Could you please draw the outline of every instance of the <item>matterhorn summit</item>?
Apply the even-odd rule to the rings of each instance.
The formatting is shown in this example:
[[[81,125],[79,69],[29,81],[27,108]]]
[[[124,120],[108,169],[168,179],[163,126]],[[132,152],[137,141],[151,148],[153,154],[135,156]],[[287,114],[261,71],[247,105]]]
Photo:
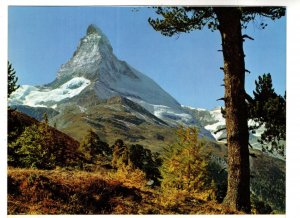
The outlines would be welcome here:
[[[120,96],[136,103],[140,105],[154,115],[171,123],[176,124],[178,121],[186,123],[192,122],[192,117],[183,111],[180,104],[169,94],[165,91],[155,82],[147,76],[132,67],[124,61],[119,60],[113,52],[113,49],[108,39],[102,31],[96,25],[92,24],[87,27],[85,36],[81,38],[76,50],[73,54],[69,61],[61,66],[54,81],[46,85],[37,87],[29,86],[23,87],[15,93],[10,102],[12,104],[20,104],[32,106],[47,107],[57,108],[63,102],[78,100],[81,95],[81,99],[88,99],[91,95],[95,96],[100,100],[105,100],[115,96]],[[63,93],[64,98],[54,95],[54,93]],[[39,96],[47,96],[47,98],[42,98]],[[65,84],[72,84],[71,86]]]
[[[75,77],[82,77],[91,80],[91,87],[90,88],[94,90],[99,99],[107,99],[114,96],[123,96],[139,103],[144,102],[156,105],[164,105],[176,109],[180,109],[180,104],[151,79],[138,71],[124,61],[121,61],[114,55],[112,47],[108,39],[102,31],[96,26],[92,24],[88,26],[85,36],[81,39],[77,48],[70,60],[59,69],[56,80],[50,84],[50,87],[56,87],[61,85]]]
[[[86,32],[86,36],[81,39],[78,46],[71,59],[67,63],[62,65],[57,74],[57,79],[68,77],[72,77],[84,75],[84,76],[89,77],[96,74],[99,67],[100,63],[105,61],[108,59],[115,58],[112,52],[112,48],[109,41],[99,28],[92,24],[88,27]]]

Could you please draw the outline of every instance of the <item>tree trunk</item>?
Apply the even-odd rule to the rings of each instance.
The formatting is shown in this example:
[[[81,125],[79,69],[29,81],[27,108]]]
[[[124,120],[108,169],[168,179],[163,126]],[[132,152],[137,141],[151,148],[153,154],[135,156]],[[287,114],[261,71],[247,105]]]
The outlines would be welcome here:
[[[242,36],[241,29],[241,12],[236,8],[225,7],[223,8],[214,8],[219,22],[219,28],[222,39],[222,44],[224,63],[225,99],[226,121],[228,152],[228,183],[227,194],[225,198],[224,203],[230,206],[231,208],[248,213],[250,212],[250,179],[249,156],[248,142],[249,136],[247,122],[247,109],[245,99],[245,92],[244,88],[245,78],[245,68]]]

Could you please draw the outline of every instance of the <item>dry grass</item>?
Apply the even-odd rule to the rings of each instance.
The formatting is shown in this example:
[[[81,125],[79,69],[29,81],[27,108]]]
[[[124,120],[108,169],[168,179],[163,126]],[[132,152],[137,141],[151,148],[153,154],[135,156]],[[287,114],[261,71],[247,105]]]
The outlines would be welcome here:
[[[8,169],[8,214],[91,214],[107,214],[114,213],[114,208],[119,205],[123,205],[115,199],[119,198],[124,199],[128,198],[130,203],[135,203],[136,199],[140,198],[136,188],[128,188],[124,186],[119,182],[108,177],[105,172],[90,173],[81,171],[74,171],[56,170],[48,171],[29,169]],[[132,213],[136,213],[134,210]]]
[[[100,170],[96,172],[70,171],[59,169],[49,171],[45,170],[10,168],[8,171],[8,214],[226,214],[235,212],[212,201],[204,201],[190,197],[185,197],[174,205],[170,206],[162,203],[162,199],[160,195],[160,190],[156,190],[145,187],[136,187],[133,185],[128,186],[117,180],[113,177],[113,173],[109,172],[105,169]]]

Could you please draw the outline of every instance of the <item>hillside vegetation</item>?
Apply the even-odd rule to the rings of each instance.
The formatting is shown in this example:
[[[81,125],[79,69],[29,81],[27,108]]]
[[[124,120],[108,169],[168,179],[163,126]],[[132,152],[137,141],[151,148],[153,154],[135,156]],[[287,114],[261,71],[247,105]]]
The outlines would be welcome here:
[[[176,138],[175,129],[171,127],[163,121],[156,117],[139,105],[129,100],[119,96],[113,97],[103,102],[95,99],[87,101],[88,102],[93,102],[93,106],[88,103],[81,107],[77,105],[84,105],[80,102],[85,100],[91,96],[84,97],[77,96],[73,100],[78,102],[69,103],[59,108],[62,112],[51,119],[50,120],[50,124],[54,125],[61,131],[69,135],[79,141],[81,141],[86,133],[86,129],[91,129],[98,134],[101,139],[111,145],[118,139],[121,139],[129,143],[141,144],[151,150],[157,152],[161,152],[166,145],[174,143]]]
[[[143,187],[139,187],[139,184],[125,184],[121,182],[104,170],[94,172],[58,170],[44,170],[30,169],[10,168],[8,171],[8,214],[179,214],[221,214],[236,213],[222,206],[223,205],[210,201],[205,201],[198,198],[188,197],[177,200],[176,204],[172,206],[165,205],[161,198],[158,190]]]
[[[227,180],[226,165],[226,149],[224,145],[206,141],[198,138],[199,133],[196,128],[179,127],[177,131],[173,131],[173,143],[165,144],[159,149],[150,149],[146,146],[128,141],[118,139],[112,144],[103,141],[102,137],[91,128],[83,135],[80,143],[49,125],[46,116],[44,121],[40,122],[24,114],[14,110],[9,110],[8,177],[8,214],[219,214],[238,213],[222,205],[226,192]],[[264,156],[261,152],[257,151],[251,161],[251,167],[253,177],[251,183],[253,213],[284,213],[285,207],[285,190],[281,188],[285,185],[285,163],[273,158]],[[276,188],[270,189],[271,182],[276,182]]]
[[[47,164],[51,162],[53,166],[75,166],[84,160],[84,156],[76,151],[79,147],[79,142],[70,137],[64,133],[48,125],[48,123],[40,122],[33,118],[25,114],[15,110],[9,109],[8,112],[8,165],[18,167],[20,166],[28,168],[27,161],[30,166],[34,158],[36,163],[37,161],[46,162],[40,164]],[[55,161],[51,160],[55,157]]]

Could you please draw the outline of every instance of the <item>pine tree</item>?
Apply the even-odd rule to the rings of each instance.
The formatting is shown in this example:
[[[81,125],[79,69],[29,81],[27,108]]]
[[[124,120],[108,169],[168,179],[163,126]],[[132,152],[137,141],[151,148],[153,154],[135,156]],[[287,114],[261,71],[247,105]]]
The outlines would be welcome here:
[[[137,144],[134,144],[129,146],[129,159],[135,167],[143,171],[146,175],[147,179],[151,179],[153,180],[155,184],[159,183],[159,180],[161,177],[159,170],[159,168],[161,165],[161,160],[157,154],[151,152],[151,150],[145,148],[141,145]]]
[[[260,143],[265,144],[271,143],[271,147],[270,150],[279,149],[283,152],[284,148],[283,143],[280,143],[281,141],[286,139],[286,98],[279,95],[275,93],[272,82],[272,78],[270,74],[263,74],[263,76],[259,76],[255,82],[256,86],[255,91],[253,91],[254,98],[249,105],[249,118],[255,121],[257,125],[250,127],[254,130],[264,125],[265,131],[263,132],[259,141]]]
[[[254,102],[252,102],[249,112],[249,118],[253,118],[255,121],[259,121],[263,119],[266,115],[265,112],[265,104],[269,99],[273,99],[277,97],[273,87],[271,75],[269,74],[263,74],[262,78],[260,75],[257,80],[259,81],[255,80],[255,84],[256,86],[255,91],[253,91],[254,98]]]
[[[96,160],[99,155],[103,157],[106,157],[110,156],[112,152],[108,144],[100,140],[99,136],[91,129],[87,131],[89,132],[88,133],[81,142],[80,145],[79,150],[85,155],[87,159],[93,162]]]
[[[19,85],[17,85],[18,77],[17,78],[16,73],[12,66],[12,64],[8,62],[8,98],[10,98],[10,95],[19,88]]]
[[[206,26],[213,31],[219,30],[222,41],[222,50],[224,62],[224,78],[225,94],[224,98],[225,104],[228,153],[228,185],[227,194],[224,203],[234,209],[244,211],[248,213],[251,211],[250,200],[250,178],[249,155],[248,143],[249,137],[247,121],[248,120],[247,107],[245,100],[246,96],[244,85],[245,83],[245,64],[243,46],[243,42],[245,38],[253,39],[246,35],[242,35],[242,28],[246,28],[250,21],[256,20],[256,16],[266,17],[275,20],[285,15],[285,8],[281,7],[156,7],[156,13],[160,18],[148,19],[151,26],[157,31],[166,36],[171,36],[183,32],[187,33],[194,30],[200,30]],[[261,22],[262,30],[267,26]]]

